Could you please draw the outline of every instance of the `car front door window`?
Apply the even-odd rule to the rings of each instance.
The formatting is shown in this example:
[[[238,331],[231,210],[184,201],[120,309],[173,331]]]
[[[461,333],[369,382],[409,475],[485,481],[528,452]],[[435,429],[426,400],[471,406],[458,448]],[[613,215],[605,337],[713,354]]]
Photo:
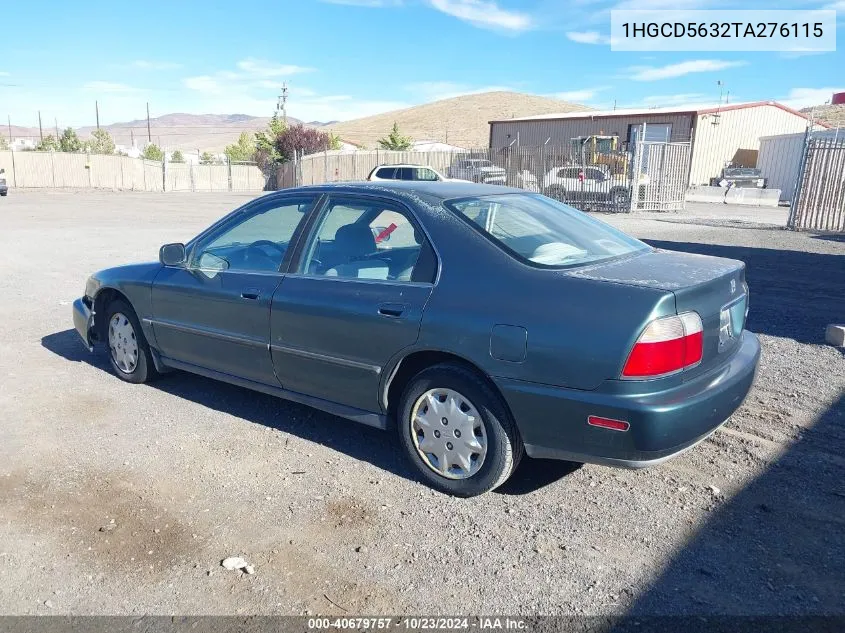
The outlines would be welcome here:
[[[290,242],[296,230],[315,203],[314,197],[289,199],[271,204],[258,204],[254,209],[245,210],[243,214],[199,242],[193,250],[191,267],[214,273],[226,270],[241,272],[274,272],[279,270]]]

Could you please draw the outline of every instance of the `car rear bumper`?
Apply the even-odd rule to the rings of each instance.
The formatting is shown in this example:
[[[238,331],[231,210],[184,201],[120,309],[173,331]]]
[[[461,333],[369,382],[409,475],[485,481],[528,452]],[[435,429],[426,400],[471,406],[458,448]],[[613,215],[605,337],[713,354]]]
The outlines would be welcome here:
[[[753,333],[745,331],[736,352],[719,367],[671,388],[659,390],[647,391],[649,382],[637,383],[638,393],[614,392],[613,386],[591,391],[581,391],[508,379],[495,379],[511,409],[529,456],[633,468],[640,468],[660,463],[690,448],[710,435],[740,406],[752,386],[760,355],[759,341]],[[587,425],[587,416],[599,416],[627,422],[630,426],[625,432]]]
[[[91,339],[90,333],[93,326],[93,313],[82,297],[74,301],[72,307],[74,327],[89,351],[93,351],[93,345]]]
[[[8,191],[8,185],[4,184],[3,184],[1,185],[0,186],[0,195],[5,195]]]

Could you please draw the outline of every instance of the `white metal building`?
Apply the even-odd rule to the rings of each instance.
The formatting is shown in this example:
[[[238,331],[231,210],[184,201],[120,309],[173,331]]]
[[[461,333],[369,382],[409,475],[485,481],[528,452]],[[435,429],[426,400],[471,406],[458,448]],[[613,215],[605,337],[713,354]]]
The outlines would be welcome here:
[[[805,145],[806,133],[787,134],[761,137],[757,167],[761,169],[763,176],[768,179],[768,188],[781,190],[781,200],[792,200],[797,182],[798,175]],[[812,132],[814,137],[834,139],[845,139],[845,129],[832,129]]]
[[[699,108],[622,109],[618,110],[574,112],[524,117],[490,122],[490,148],[503,148],[514,144],[524,147],[546,145],[568,147],[572,138],[594,134],[617,135],[622,144],[642,135],[642,128],[645,123],[645,141],[692,141],[689,184],[710,184],[710,179],[720,176],[722,169],[728,164],[755,166],[761,137],[804,132],[810,122],[805,115],[779,103],[768,101]]]

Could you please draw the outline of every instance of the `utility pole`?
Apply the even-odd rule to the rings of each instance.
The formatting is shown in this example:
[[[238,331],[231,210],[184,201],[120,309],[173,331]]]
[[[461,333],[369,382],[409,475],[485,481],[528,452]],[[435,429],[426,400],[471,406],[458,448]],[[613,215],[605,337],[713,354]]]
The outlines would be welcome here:
[[[10,115],[7,115],[8,129],[9,135],[9,139],[10,145],[13,141],[12,136],[11,124]]]
[[[149,108],[149,104],[148,101],[146,105],[147,113],[147,121],[148,139],[148,143],[151,143],[151,139],[150,120]]]
[[[280,114],[285,123],[287,123],[286,106],[287,99],[288,95],[288,89],[286,83],[287,82],[283,82],[281,93],[278,98],[277,105],[277,118]]]
[[[95,106],[96,122],[96,126],[98,132],[100,129],[99,120],[99,116],[98,101],[95,100]]]
[[[57,122],[57,118],[54,118],[54,120],[56,136],[57,142],[59,138],[59,131]]]
[[[41,115],[40,111],[38,111],[39,129],[40,140],[43,142],[43,132]]]

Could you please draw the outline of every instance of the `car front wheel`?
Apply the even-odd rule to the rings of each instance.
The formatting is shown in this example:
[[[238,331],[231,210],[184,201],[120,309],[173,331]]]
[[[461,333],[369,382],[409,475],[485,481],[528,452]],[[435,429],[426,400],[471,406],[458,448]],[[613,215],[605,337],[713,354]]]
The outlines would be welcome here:
[[[152,359],[151,352],[134,311],[130,305],[124,301],[118,299],[110,303],[106,311],[106,335],[105,339],[109,353],[110,363],[115,374],[122,380],[133,383],[143,383],[155,377],[157,373]]]
[[[459,365],[441,364],[422,371],[411,380],[404,391],[398,412],[400,439],[406,453],[426,483],[443,492],[463,498],[485,493],[503,484],[516,468],[523,453],[522,442],[506,408],[488,384],[473,372]]]

